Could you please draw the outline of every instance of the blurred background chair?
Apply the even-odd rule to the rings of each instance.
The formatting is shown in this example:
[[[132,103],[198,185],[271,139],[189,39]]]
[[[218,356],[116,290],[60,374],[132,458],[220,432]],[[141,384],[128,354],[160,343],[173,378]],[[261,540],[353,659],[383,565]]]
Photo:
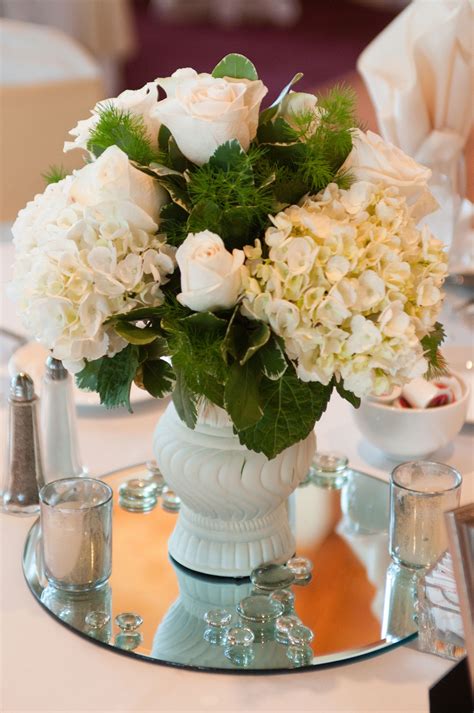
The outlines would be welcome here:
[[[136,47],[135,31],[130,0],[0,0],[0,16],[6,18],[58,28],[75,39],[95,57],[101,68],[107,96],[113,96],[119,89],[121,64],[132,55]]]
[[[63,144],[70,129],[76,125],[78,118],[85,118],[97,101],[104,97],[104,89],[99,66],[74,40],[56,29],[16,21],[0,20],[1,57],[0,76],[0,167],[2,182],[0,197],[0,222],[13,221],[18,211],[37,193],[43,191],[45,182],[42,176],[52,165],[63,166],[68,172],[84,163],[77,151],[63,155]]]

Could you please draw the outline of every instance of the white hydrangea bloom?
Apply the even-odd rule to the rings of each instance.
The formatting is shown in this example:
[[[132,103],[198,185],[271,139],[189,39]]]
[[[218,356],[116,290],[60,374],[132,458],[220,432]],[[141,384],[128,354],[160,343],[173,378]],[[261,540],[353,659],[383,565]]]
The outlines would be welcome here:
[[[97,160],[58,183],[50,185],[21,211],[13,227],[16,258],[10,292],[17,302],[26,329],[45,346],[73,372],[82,369],[85,360],[95,360],[105,355],[112,356],[125,347],[127,343],[104,324],[112,316],[143,305],[156,306],[163,302],[161,288],[175,268],[174,248],[166,244],[163,236],[157,235],[158,227],[155,218],[159,211],[159,195],[156,191],[154,179],[134,169],[129,163],[127,156],[116,147],[110,147]],[[95,188],[95,192],[87,190],[84,175]]]
[[[395,187],[358,181],[345,191],[333,183],[316,196],[307,198],[300,206],[292,206],[271,219],[274,225],[266,231],[264,252],[259,241],[246,248],[245,287],[242,311],[247,317],[266,321],[276,333],[284,339],[286,352],[295,365],[299,379],[328,384],[333,376],[344,381],[344,387],[361,397],[369,393],[382,393],[424,372],[427,367],[420,341],[431,329],[439,314],[443,300],[441,288],[447,272],[447,261],[441,241],[434,238],[426,227],[419,230],[405,196]]]

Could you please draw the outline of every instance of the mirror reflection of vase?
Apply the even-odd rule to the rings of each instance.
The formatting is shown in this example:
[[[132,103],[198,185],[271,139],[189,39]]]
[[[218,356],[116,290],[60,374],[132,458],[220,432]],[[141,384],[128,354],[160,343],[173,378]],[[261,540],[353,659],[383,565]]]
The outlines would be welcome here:
[[[239,602],[253,592],[253,586],[248,579],[238,580],[224,580],[220,578],[197,575],[172,561],[178,582],[180,594],[163,618],[155,633],[152,650],[152,654],[154,658],[196,667],[223,668],[235,669],[236,665],[225,657],[223,645],[209,643],[204,637],[206,626],[203,615],[212,609],[223,608],[233,614],[231,626],[241,624],[235,609]],[[284,668],[291,666],[286,654],[286,647],[273,640],[252,644],[255,656],[249,668]]]
[[[41,600],[43,604],[63,621],[72,627],[98,640],[108,643],[112,634],[112,591],[110,586],[107,584],[99,589],[86,592],[72,592],[58,589],[51,585],[46,586],[41,595]]]

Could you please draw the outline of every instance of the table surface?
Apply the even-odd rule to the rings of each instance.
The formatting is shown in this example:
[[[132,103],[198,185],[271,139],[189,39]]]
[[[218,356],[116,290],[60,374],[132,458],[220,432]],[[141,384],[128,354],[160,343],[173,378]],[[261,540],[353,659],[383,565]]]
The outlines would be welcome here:
[[[329,669],[281,675],[239,677],[235,675],[201,673],[169,668],[134,660],[93,645],[57,623],[41,609],[28,590],[21,570],[21,558],[25,537],[34,519],[1,515],[0,520],[0,554],[2,570],[0,589],[0,671],[2,682],[0,702],[3,711],[186,711],[240,711],[308,711],[350,713],[428,713],[428,688],[452,666],[451,662],[417,651],[415,642],[366,660]],[[123,466],[140,462],[152,456],[152,432],[163,409],[161,402],[149,401],[137,406],[133,417],[124,412],[93,411],[79,417],[79,437],[83,458],[92,475],[100,475]],[[394,464],[361,439],[348,404],[336,396],[316,429],[318,441],[325,450],[341,450],[341,441],[352,466],[387,480]],[[452,444],[435,454],[435,458],[459,468],[464,476],[463,501],[474,501],[474,466],[472,452],[473,426],[466,425]],[[0,326],[22,331],[4,294],[12,253],[9,240],[0,243]],[[451,343],[467,346],[473,343],[469,325],[453,319],[457,306],[467,296],[453,292],[449,297],[444,317]],[[2,397],[0,411],[0,433],[6,433],[6,407]],[[0,463],[5,467],[5,439],[3,435],[0,444]],[[2,387],[6,382],[5,362],[1,376]]]

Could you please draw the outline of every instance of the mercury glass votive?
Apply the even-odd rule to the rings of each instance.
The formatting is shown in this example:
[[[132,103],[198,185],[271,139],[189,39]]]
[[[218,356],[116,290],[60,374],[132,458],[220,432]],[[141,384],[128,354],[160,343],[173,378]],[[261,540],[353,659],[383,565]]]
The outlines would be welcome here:
[[[308,584],[312,577],[313,564],[307,557],[295,557],[288,560],[287,565],[288,569],[295,575],[295,584]]]
[[[259,589],[267,591],[271,591],[280,589],[284,589],[291,585],[294,581],[295,577],[294,573],[289,570],[286,565],[269,563],[259,566],[252,571],[250,577],[252,584]]]
[[[444,512],[456,508],[459,504],[462,478],[458,471],[448,465],[427,461],[412,461],[397,466],[392,473],[390,484],[390,533],[389,550],[392,558],[399,564],[414,568],[423,568],[434,564],[448,547],[447,534],[444,518]]]
[[[269,596],[271,600],[278,601],[283,607],[283,616],[287,615],[292,614],[294,607],[295,596],[291,590],[285,589],[281,589],[273,591]]]
[[[51,481],[40,490],[42,545],[45,574],[49,582],[59,589],[71,591],[86,591],[100,588],[110,578],[112,562],[112,505],[113,491],[107,484],[99,480],[83,477],[77,477]]]
[[[146,478],[131,478],[122,483],[119,488],[119,506],[130,512],[148,512],[154,508],[157,504],[157,500],[159,487],[152,479]]]

